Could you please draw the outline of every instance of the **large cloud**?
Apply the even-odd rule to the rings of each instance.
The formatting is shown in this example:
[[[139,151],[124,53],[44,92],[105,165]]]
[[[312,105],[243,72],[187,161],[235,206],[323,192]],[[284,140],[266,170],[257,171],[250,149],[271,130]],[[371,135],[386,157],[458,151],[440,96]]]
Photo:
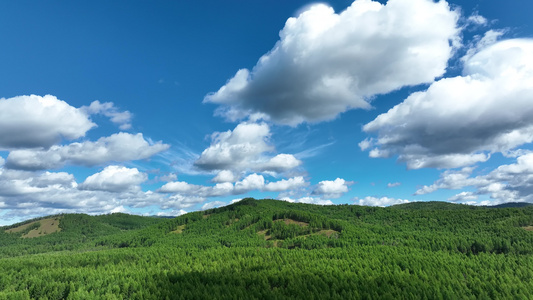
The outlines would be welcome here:
[[[322,195],[327,198],[337,198],[341,197],[344,193],[348,192],[348,186],[352,184],[352,182],[345,181],[344,179],[338,178],[333,181],[328,180],[319,182],[317,186],[313,192],[314,195]]]
[[[79,189],[94,190],[98,190],[114,192],[123,192],[129,190],[140,190],[140,184],[147,180],[148,176],[144,173],[139,172],[137,168],[128,168],[121,166],[110,165],[106,167],[100,172],[87,177],[83,183],[79,185]]]
[[[182,209],[204,202],[206,198],[190,195],[167,195],[150,191],[142,191],[137,186],[146,179],[146,175],[134,169],[115,166],[110,166],[98,173],[91,175],[81,184],[77,184],[73,175],[65,172],[36,172],[6,169],[0,167],[0,207],[2,214],[1,224],[9,224],[17,221],[39,216],[63,213],[77,213],[100,214],[118,211],[124,211],[126,207],[140,208],[157,206],[162,210],[172,209],[167,214],[177,215],[183,213]]]
[[[273,191],[278,192],[292,190],[308,185],[305,181],[303,177],[299,176],[287,179],[283,179],[275,182],[265,182],[265,178],[261,175],[254,173],[233,184],[230,182],[226,182],[218,183],[213,186],[196,185],[181,181],[171,182],[167,183],[161,187],[158,191],[162,193],[173,193],[185,195],[193,195],[201,197],[213,197],[244,194],[253,190],[264,191]]]
[[[533,39],[514,39],[498,42],[466,58],[463,76],[442,79],[432,84],[427,91],[413,93],[403,102],[364,126],[365,132],[377,132],[379,138],[366,140],[359,144],[363,150],[373,148],[370,152],[370,157],[386,157],[399,154],[399,160],[406,162],[409,168],[435,167],[440,168],[453,168],[470,165],[479,162],[486,161],[491,153],[500,152],[505,154],[516,147],[533,141]]]
[[[273,147],[267,144],[267,140],[270,136],[270,130],[268,125],[264,123],[260,124],[252,123],[240,123],[233,131],[219,132],[215,132],[212,136],[212,142],[211,146],[203,151],[200,157],[195,163],[196,166],[206,170],[218,170],[239,169],[246,168],[251,160],[255,160],[262,152],[272,151]]]
[[[284,197],[279,200],[281,200],[293,203],[304,203],[308,204],[325,205],[333,205],[334,203],[330,200],[318,198],[310,197],[301,197],[303,198],[293,199],[288,197]]]
[[[271,134],[269,126],[265,123],[257,123],[245,122],[237,125],[233,131],[229,130],[225,132],[216,132],[211,136],[212,142],[210,146],[202,152],[201,156],[195,161],[195,166],[204,170],[211,171],[217,170],[224,172],[217,175],[213,180],[217,182],[234,181],[236,177],[233,172],[251,171],[258,172],[273,172],[277,173],[287,171],[299,166],[302,162],[290,154],[279,154],[273,157],[269,157],[264,153],[273,152],[275,148],[268,142]]]
[[[415,194],[420,195],[434,192],[440,189],[449,189],[456,190],[471,186],[476,192],[464,191],[450,198],[449,201],[459,201],[474,200],[483,195],[488,195],[492,200],[489,204],[494,204],[508,202],[520,202],[522,201],[533,202],[533,153],[529,153],[518,157],[516,163],[507,165],[502,165],[485,175],[472,176],[473,168],[466,168],[456,171],[447,171],[442,173],[440,179],[428,186],[424,186],[417,190]]]
[[[41,96],[32,95],[28,96],[19,96],[11,98],[0,98],[0,149],[27,148],[42,147],[47,148],[57,143],[63,139],[73,140],[84,136],[88,130],[96,126],[82,110],[75,108],[51,95]]]
[[[83,142],[78,142],[63,146],[56,145],[46,150],[36,150],[32,149],[18,150],[11,151],[8,156],[6,162],[6,167],[15,169],[32,170],[41,170],[62,167],[65,163],[69,163],[77,165],[90,166],[99,165],[108,162],[120,162],[144,159],[148,158],[162,151],[167,150],[170,146],[159,142],[152,144],[145,140],[141,133],[135,134],[124,133],[122,132],[107,137],[103,137],[94,142],[89,141]]]
[[[399,204],[408,203],[411,201],[404,199],[399,199],[387,197],[378,197],[368,196],[364,198],[356,198],[354,199],[354,203],[362,206],[378,206],[382,207]]]
[[[266,191],[274,191],[278,192],[292,190],[302,187],[306,186],[307,184],[302,176],[298,176],[296,177],[290,178],[286,180],[279,180],[281,181],[267,183],[264,187],[265,192]]]
[[[280,39],[271,51],[260,58],[253,70],[242,69],[216,92],[206,96],[204,101],[223,105],[219,112],[232,120],[254,113],[266,114],[277,123],[293,125],[303,122],[315,122],[333,119],[340,113],[352,108],[370,108],[369,100],[375,95],[387,93],[405,86],[432,82],[435,78],[444,74],[447,63],[454,51],[452,44],[457,45],[459,31],[457,27],[458,13],[451,10],[446,1],[414,0],[391,0],[385,5],[370,0],[357,0],[343,12],[336,14],[332,8],[322,4],[314,5],[295,18],[289,18],[280,34]]]

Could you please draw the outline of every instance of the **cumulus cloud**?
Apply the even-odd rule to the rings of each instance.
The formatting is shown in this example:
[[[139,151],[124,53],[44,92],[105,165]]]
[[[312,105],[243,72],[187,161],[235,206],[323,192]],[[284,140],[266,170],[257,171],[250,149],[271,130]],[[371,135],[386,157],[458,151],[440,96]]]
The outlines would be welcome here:
[[[402,102],[364,126],[363,130],[368,133],[377,132],[378,138],[367,139],[360,144],[361,149],[371,149],[370,157],[387,157],[396,155],[412,169],[429,167],[444,168],[457,168],[488,160],[491,153],[500,152],[504,154],[519,146],[533,141],[533,107],[530,102],[533,97],[533,39],[513,39],[498,42],[472,55],[465,60],[463,76],[442,79],[434,83],[425,91],[413,93]]]
[[[195,195],[201,197],[213,197],[243,194],[254,190],[261,191],[271,191],[278,192],[292,190],[308,185],[302,176],[266,183],[263,175],[253,173],[238,181],[233,184],[230,182],[222,182],[212,186],[196,185],[181,181],[165,183],[157,192],[166,193],[173,193],[185,195]]]
[[[275,182],[271,182],[266,184],[263,189],[266,191],[276,191],[276,192],[292,190],[303,187],[307,185],[303,177],[299,176],[291,178],[290,178],[286,180],[285,179]]]
[[[289,18],[280,33],[280,39],[268,53],[262,56],[252,70],[242,69],[216,92],[207,95],[203,101],[222,105],[218,112],[230,119],[238,119],[254,113],[263,113],[276,123],[294,125],[304,122],[316,122],[333,119],[342,112],[356,108],[370,108],[369,100],[375,95],[387,93],[406,86],[432,82],[435,78],[444,74],[447,63],[458,43],[459,30],[457,26],[459,14],[451,9],[446,1],[414,0],[390,0],[385,6],[376,1],[358,0],[344,11],[337,13],[330,7],[320,3],[312,6],[297,17]]]
[[[195,163],[196,166],[205,170],[226,170],[247,168],[250,161],[256,160],[258,156],[264,152],[270,152],[274,148],[266,143],[270,135],[270,131],[269,126],[265,123],[258,124],[256,123],[241,123],[232,131],[220,132],[216,132],[211,136],[212,142],[211,146],[203,151],[200,157]]]
[[[107,137],[103,137],[94,142],[89,141],[72,143],[64,146],[57,145],[53,146],[46,150],[42,149],[30,149],[14,150],[9,153],[6,163],[6,167],[15,169],[30,170],[40,170],[57,168],[61,167],[66,163],[77,165],[90,166],[99,165],[108,162],[120,162],[144,159],[148,158],[160,152],[168,149],[169,145],[159,142],[152,144],[145,140],[142,133],[132,134],[121,132]]]
[[[110,165],[106,167],[100,172],[87,177],[83,183],[79,185],[79,189],[92,190],[98,190],[114,192],[121,192],[129,190],[140,190],[140,186],[138,186],[149,178],[145,173],[139,172],[137,168],[128,168],[121,166]]]
[[[449,170],[444,172],[440,175],[440,179],[431,185],[427,186],[424,186],[416,191],[414,195],[421,195],[431,193],[439,189],[459,189],[465,186],[481,184],[476,179],[470,178],[470,174],[473,172],[474,168],[470,167],[466,167],[460,170]]]
[[[236,194],[240,194],[245,193],[249,191],[262,189],[265,183],[264,176],[260,175],[254,173],[249,175],[242,180],[235,183],[235,185],[234,189]]]
[[[218,183],[229,182],[233,182],[237,180],[238,180],[238,178],[232,171],[228,170],[221,170],[212,180],[212,181]]]
[[[301,165],[302,161],[297,159],[293,155],[289,154],[279,154],[257,168],[258,171],[270,171],[274,172],[279,173],[293,169]]]
[[[301,197],[303,198],[293,199],[288,197],[284,197],[279,200],[281,200],[293,203],[304,203],[308,204],[325,205],[333,205],[334,203],[330,200],[318,198],[310,197]]]
[[[462,192],[450,198],[450,201],[464,201],[477,199],[478,196],[487,195],[492,199],[489,204],[495,204],[509,202],[533,202],[533,153],[528,153],[517,158],[515,164],[502,165],[485,175],[472,176],[473,168],[467,168],[457,171],[447,171],[442,174],[440,179],[436,181],[431,185],[423,187],[416,191],[415,195],[427,194],[442,189],[450,189],[455,190],[462,189],[466,187],[473,187],[476,192]]]
[[[206,203],[202,206],[202,210],[205,210],[219,207],[227,205],[227,203],[220,201],[215,201]]]
[[[157,192],[166,193],[174,193],[186,195],[195,195],[201,197],[209,197],[224,196],[232,194],[234,190],[234,187],[232,183],[218,183],[214,186],[210,186],[196,185],[181,181],[176,182],[171,182],[167,183],[160,188]]]
[[[230,204],[233,204],[238,202],[244,199],[245,198],[236,198],[238,199],[234,199],[230,201]]]
[[[161,204],[161,208],[164,209],[174,208],[179,209],[187,208],[206,201],[206,198],[197,196],[185,196],[180,194],[176,194],[169,197]]]
[[[448,201],[455,202],[464,202],[478,199],[478,196],[476,195],[472,192],[462,192],[460,193],[455,195],[449,198],[448,197]]]
[[[344,193],[348,192],[348,186],[354,183],[353,182],[349,182],[337,177],[334,181],[327,181],[329,180],[319,182],[313,192],[314,195],[322,195],[322,197],[331,198],[337,198],[341,197]]]
[[[0,98],[0,149],[33,148],[40,147],[47,148],[59,142],[63,139],[72,140],[85,136],[86,132],[96,125],[88,117],[86,113],[51,95],[42,96],[32,95],[27,96],[19,96],[11,98]]]
[[[199,168],[208,171],[213,171],[218,170],[219,172],[213,180],[215,182],[232,182],[238,179],[234,172],[246,172],[244,171],[281,173],[299,167],[303,163],[291,154],[279,154],[273,157],[269,157],[266,153],[274,151],[274,147],[268,142],[271,135],[269,126],[265,123],[244,122],[237,125],[233,131],[229,130],[225,132],[216,132],[211,136],[212,142],[210,146],[204,150],[194,164]]]
[[[379,206],[383,207],[393,205],[407,203],[411,202],[409,200],[384,197],[379,198],[377,197],[367,196],[367,197],[360,199],[361,198],[356,198],[354,199],[354,203],[362,206]]]
[[[93,114],[101,114],[109,118],[114,123],[118,125],[121,130],[126,130],[131,128],[131,122],[132,114],[128,111],[120,111],[116,108],[112,102],[106,102],[102,103],[97,100],[92,102],[89,106],[84,106],[80,109],[90,115]]]
[[[15,220],[19,218],[27,219],[33,217],[61,213],[69,213],[82,212],[92,214],[108,213],[122,207],[145,207],[151,205],[161,205],[167,201],[161,194],[141,191],[137,189],[129,189],[118,193],[105,190],[86,190],[80,189],[73,175],[65,172],[32,172],[0,168],[0,202],[5,213],[2,217],[3,220]]]

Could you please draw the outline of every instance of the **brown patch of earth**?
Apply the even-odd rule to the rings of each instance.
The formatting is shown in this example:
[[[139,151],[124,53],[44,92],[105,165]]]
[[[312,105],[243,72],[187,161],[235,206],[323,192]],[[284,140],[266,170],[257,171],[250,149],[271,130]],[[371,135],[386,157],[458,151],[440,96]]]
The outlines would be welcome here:
[[[302,227],[306,227],[310,225],[309,224],[305,222],[295,221],[297,220],[290,219],[284,218],[286,219],[280,219],[273,221],[275,222],[279,222],[283,221],[286,225],[294,224],[298,225]]]
[[[29,231],[25,234],[20,237],[25,238],[33,238],[42,236],[61,231],[59,227],[60,217],[55,217],[53,218],[43,219],[28,223],[5,231],[8,233],[15,233],[24,231],[34,224],[39,223],[40,226]]]

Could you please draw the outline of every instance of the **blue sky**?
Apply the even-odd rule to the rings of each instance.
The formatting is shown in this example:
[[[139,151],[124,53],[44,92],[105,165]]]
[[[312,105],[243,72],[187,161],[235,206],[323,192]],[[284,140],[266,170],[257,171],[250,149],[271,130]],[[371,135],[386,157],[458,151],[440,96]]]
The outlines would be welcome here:
[[[0,226],[47,214],[75,212],[95,214],[114,212],[172,215],[224,205],[246,197],[282,199],[293,202],[387,206],[404,202],[433,200],[482,205],[533,200],[533,23],[528,13],[533,10],[531,1],[466,1],[394,0],[377,2],[368,0],[316,2],[306,1],[229,1],[121,1],[61,2],[3,1],[0,7]]]

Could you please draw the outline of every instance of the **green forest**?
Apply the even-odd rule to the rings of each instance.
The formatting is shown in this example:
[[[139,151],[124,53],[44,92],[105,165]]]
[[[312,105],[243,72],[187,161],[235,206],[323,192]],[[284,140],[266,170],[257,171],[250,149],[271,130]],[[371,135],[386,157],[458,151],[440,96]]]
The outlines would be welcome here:
[[[319,206],[249,198],[221,208],[189,213],[175,218],[142,217],[118,213],[98,216],[71,214],[44,217],[0,228],[0,299],[344,299],[533,299],[533,205],[507,205],[500,207],[480,207],[439,202],[421,202],[398,205],[385,208],[350,205]]]

